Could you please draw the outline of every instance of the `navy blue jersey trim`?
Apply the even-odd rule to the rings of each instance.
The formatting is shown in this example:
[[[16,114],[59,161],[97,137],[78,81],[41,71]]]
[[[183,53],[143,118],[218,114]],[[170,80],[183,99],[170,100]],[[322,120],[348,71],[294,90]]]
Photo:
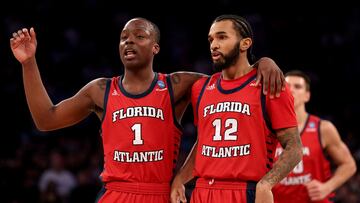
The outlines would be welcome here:
[[[257,183],[252,181],[248,181],[247,183],[246,196],[246,203],[254,203],[255,201],[256,185]]]
[[[206,88],[206,87],[209,82],[211,77],[208,77],[203,86],[197,100],[195,112],[197,113],[195,114],[199,116],[198,112],[200,101]]]
[[[309,121],[310,116],[308,113],[307,116],[305,124],[300,132],[300,137],[301,137],[307,126]]]
[[[275,130],[272,128],[272,124],[266,108],[266,95],[263,94],[263,91],[261,91],[261,106],[264,119],[267,126],[270,131],[274,134],[276,134]]]
[[[173,119],[173,121],[175,125],[179,130],[183,131],[183,127],[181,125],[178,121],[176,117],[175,106],[175,101],[174,94],[171,81],[170,79],[170,75],[166,75],[166,81],[168,85],[168,89],[170,97],[172,109]]]
[[[219,77],[216,84],[220,92],[224,94],[229,94],[234,93],[242,89],[243,88],[256,78],[256,75],[255,75],[253,76],[252,76],[242,84],[238,87],[234,88],[235,89],[226,90],[221,87],[221,77]]]
[[[151,93],[155,86],[157,82],[158,78],[158,73],[155,72],[154,74],[155,74],[154,78],[150,86],[145,92],[138,94],[132,94],[126,91],[122,84],[122,82],[124,75],[121,76],[119,80],[119,87],[122,93],[123,94],[127,97],[131,98],[136,99],[144,97],[150,93]]]
[[[106,82],[106,87],[104,97],[103,110],[103,114],[101,120],[101,124],[103,123],[105,116],[107,108],[107,105],[109,93],[112,80],[110,79],[109,78]]]

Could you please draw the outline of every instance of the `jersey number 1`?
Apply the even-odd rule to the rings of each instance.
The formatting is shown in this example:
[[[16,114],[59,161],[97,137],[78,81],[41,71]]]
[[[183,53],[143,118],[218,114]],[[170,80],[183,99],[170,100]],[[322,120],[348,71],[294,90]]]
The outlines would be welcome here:
[[[134,136],[133,145],[142,145],[143,143],[143,141],[141,135],[141,124],[137,123],[135,124],[134,124],[131,128],[134,133]]]

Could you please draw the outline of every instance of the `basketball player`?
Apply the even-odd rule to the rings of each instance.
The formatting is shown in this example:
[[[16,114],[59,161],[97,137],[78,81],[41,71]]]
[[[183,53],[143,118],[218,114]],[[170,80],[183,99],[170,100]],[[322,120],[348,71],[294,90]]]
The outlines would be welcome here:
[[[289,175],[273,188],[275,202],[284,203],[289,201],[302,203],[313,202],[320,202],[322,203],[333,202],[336,189],[346,182],[356,172],[356,164],[347,147],[342,141],[336,127],[329,121],[323,120],[316,116],[308,113],[304,105],[310,100],[310,78],[303,72],[298,70],[294,70],[286,73],[286,80],[295,99],[295,110],[302,142],[303,144],[303,159],[292,171]],[[337,166],[334,174],[332,176],[331,171],[329,157]],[[275,155],[276,160],[283,150],[281,146],[278,146]]]
[[[261,92],[261,88],[255,86],[256,69],[251,66],[248,59],[253,41],[253,35],[250,25],[244,18],[234,15],[222,15],[215,19],[210,29],[208,36],[213,63],[215,68],[222,71],[207,78],[202,78],[192,86],[192,103],[194,110],[195,121],[198,131],[198,140],[184,165],[176,176],[172,184],[171,202],[186,202],[184,184],[193,178],[197,178],[196,185],[191,196],[191,203],[201,203],[240,202],[244,203],[253,202],[274,202],[271,190],[276,183],[284,178],[301,159],[301,143],[298,131],[292,96],[288,89],[282,92],[280,97],[271,100]],[[277,141],[284,147],[284,151],[278,161],[273,164],[273,158]]]
[[[104,154],[104,171],[100,174],[106,190],[98,202],[141,202],[154,203],[169,202],[170,192],[170,183],[177,157],[181,132],[179,123],[189,101],[187,94],[193,83],[205,75],[189,72],[178,72],[169,75],[153,72],[153,58],[160,50],[159,44],[160,34],[158,27],[148,20],[141,18],[136,18],[127,22],[120,35],[119,51],[120,57],[125,69],[124,75],[111,78],[99,78],[90,82],[71,98],[66,99],[55,105],[51,101],[42,82],[35,57],[37,42],[34,29],[22,29],[16,32],[10,40],[11,48],[16,59],[22,64],[24,88],[28,105],[37,128],[42,131],[55,130],[76,124],[93,112],[101,119],[101,125]],[[283,82],[280,78],[282,73],[271,59],[267,58],[259,61],[259,72],[265,72],[264,81],[271,81]],[[273,96],[276,89],[280,92],[280,88],[270,88]]]

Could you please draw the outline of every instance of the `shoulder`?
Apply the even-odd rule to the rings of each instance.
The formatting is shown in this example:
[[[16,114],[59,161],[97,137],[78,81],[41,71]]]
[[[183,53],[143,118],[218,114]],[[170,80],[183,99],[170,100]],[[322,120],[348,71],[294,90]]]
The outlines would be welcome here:
[[[170,76],[171,81],[174,85],[178,84],[182,84],[186,83],[187,84],[191,84],[191,85],[197,81],[198,80],[204,77],[209,77],[205,74],[195,72],[179,71],[180,72],[176,72],[169,74]]]
[[[96,88],[105,89],[106,87],[107,82],[111,81],[111,78],[99,78],[95,79],[91,81],[86,85],[88,85],[93,88]]]
[[[320,135],[322,140],[325,147],[332,144],[337,144],[335,143],[341,142],[341,139],[337,129],[334,124],[330,121],[326,120],[321,120],[320,123]]]
[[[84,94],[91,96],[89,97],[95,98],[98,96],[102,96],[105,92],[107,83],[112,80],[110,79],[112,78],[98,78],[89,82],[82,88],[81,92],[86,93]]]
[[[199,79],[195,82],[194,83],[192,87],[194,89],[201,89],[205,84],[210,77],[208,76],[204,77],[203,77]]]
[[[337,130],[335,126],[331,121],[325,120],[320,120],[320,129],[321,133],[325,133],[325,134],[334,132],[336,131],[337,133]]]

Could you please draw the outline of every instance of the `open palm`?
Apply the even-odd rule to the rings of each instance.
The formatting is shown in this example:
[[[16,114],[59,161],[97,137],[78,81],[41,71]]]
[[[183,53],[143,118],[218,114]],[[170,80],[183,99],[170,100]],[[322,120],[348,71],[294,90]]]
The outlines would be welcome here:
[[[35,56],[36,49],[37,45],[36,36],[34,29],[32,28],[29,30],[25,28],[22,29],[17,31],[13,33],[13,37],[10,39],[10,43],[11,49],[15,57],[20,63],[24,63],[25,62],[29,59]]]

